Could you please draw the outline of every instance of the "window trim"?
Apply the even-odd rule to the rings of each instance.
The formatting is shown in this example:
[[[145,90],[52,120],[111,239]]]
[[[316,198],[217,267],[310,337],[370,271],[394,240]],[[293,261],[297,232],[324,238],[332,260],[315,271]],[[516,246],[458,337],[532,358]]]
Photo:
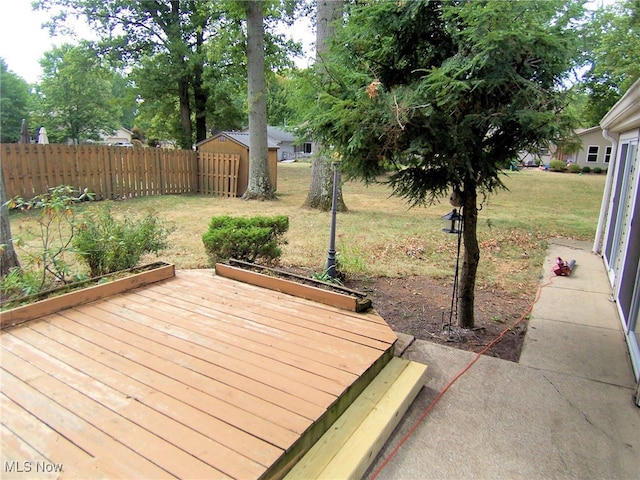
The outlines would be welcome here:
[[[600,146],[598,145],[590,145],[587,147],[586,154],[586,162],[591,163],[596,163],[598,162]],[[595,149],[595,153],[592,153],[591,150],[593,148]],[[595,159],[591,159],[589,158],[594,158]]]

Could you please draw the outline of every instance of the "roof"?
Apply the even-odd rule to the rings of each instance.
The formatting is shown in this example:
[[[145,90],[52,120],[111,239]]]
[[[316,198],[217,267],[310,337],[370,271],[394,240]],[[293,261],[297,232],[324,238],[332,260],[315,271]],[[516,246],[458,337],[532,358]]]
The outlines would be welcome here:
[[[576,134],[581,136],[584,135],[597,131],[602,130],[602,128],[598,125],[596,125],[596,126],[588,128],[584,128],[576,129],[575,132]]]
[[[628,90],[623,96],[602,119],[600,125],[604,130],[621,132],[640,127],[640,79],[638,79]]]
[[[197,143],[196,146],[197,147],[221,136],[224,136],[249,149],[249,139],[250,137],[249,132],[236,132],[224,131],[216,134],[208,138]],[[278,148],[278,145],[272,141],[268,137],[267,145],[269,149]]]
[[[285,142],[293,142],[297,139],[293,134],[281,128],[272,126],[267,126],[267,134],[269,139],[275,143],[278,144]],[[241,132],[248,132],[248,127]]]

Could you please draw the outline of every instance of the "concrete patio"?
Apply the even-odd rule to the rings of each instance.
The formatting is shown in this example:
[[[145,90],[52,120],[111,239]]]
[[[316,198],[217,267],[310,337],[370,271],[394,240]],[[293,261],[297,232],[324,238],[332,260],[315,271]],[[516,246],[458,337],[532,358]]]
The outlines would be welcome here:
[[[635,381],[621,326],[601,258],[591,253],[591,243],[556,240],[549,247],[541,282],[546,284],[557,256],[567,260],[576,259],[576,267],[570,277],[553,277],[551,285],[544,288],[533,310],[519,364],[483,355],[462,377],[456,381],[402,445],[395,456],[383,466],[388,456],[412,427],[442,389],[476,356],[472,353],[423,341],[415,341],[403,352],[403,357],[430,365],[426,385],[366,475],[370,479],[457,479],[461,478],[548,479],[576,478],[583,479],[640,479],[640,410],[634,403]]]

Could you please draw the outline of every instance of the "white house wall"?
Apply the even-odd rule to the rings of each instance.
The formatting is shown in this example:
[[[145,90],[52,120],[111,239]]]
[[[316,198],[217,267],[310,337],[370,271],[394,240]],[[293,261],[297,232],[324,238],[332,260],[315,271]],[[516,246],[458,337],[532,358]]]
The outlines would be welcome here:
[[[593,168],[598,167],[607,171],[611,163],[612,149],[612,143],[604,138],[602,134],[602,129],[598,127],[594,129],[590,129],[579,135],[582,141],[582,149],[568,158],[574,160],[572,161],[582,167],[587,166]]]
[[[640,324],[638,317],[640,310],[640,148],[640,79],[629,90],[602,120],[601,126],[607,135],[614,140],[615,151],[607,180],[607,188],[611,190],[608,204],[603,206],[607,211],[604,223],[604,241],[603,256],[611,282],[614,296],[623,326],[636,377],[640,381]],[[640,396],[638,402],[640,406]]]

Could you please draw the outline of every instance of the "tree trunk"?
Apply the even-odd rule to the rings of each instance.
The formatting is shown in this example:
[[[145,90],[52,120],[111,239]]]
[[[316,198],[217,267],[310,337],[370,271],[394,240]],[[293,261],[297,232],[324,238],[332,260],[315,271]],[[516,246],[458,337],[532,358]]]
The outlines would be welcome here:
[[[191,113],[189,93],[189,79],[183,77],[178,80],[179,103],[180,115],[180,119],[182,130],[180,140],[180,146],[184,149],[191,149],[193,142],[192,134]]]
[[[473,328],[475,322],[474,311],[475,287],[477,270],[480,258],[480,251],[477,239],[477,218],[478,214],[477,205],[477,197],[475,180],[466,182],[462,193],[463,219],[463,240],[464,248],[462,269],[460,279],[458,303],[458,325],[463,328]]]
[[[246,200],[253,199],[266,200],[275,198],[270,178],[268,156],[267,133],[266,86],[265,71],[263,14],[264,2],[260,0],[246,2],[247,24],[248,95],[249,115],[249,171],[248,188],[242,198]]]
[[[319,155],[315,155],[312,159],[310,185],[308,195],[303,206],[323,211],[329,211],[332,206],[333,178],[333,171],[332,162],[326,158]],[[343,200],[341,184],[339,182],[337,194],[337,210],[343,212],[348,210]]]
[[[312,159],[312,165],[310,185],[307,197],[304,203],[305,207],[326,211],[331,209],[332,202],[333,180],[332,161],[323,155],[323,150],[318,144],[317,151]],[[343,0],[318,0],[317,7],[316,65],[319,69],[317,74],[322,74],[322,56],[328,49],[330,39],[334,34],[336,22],[343,16]],[[338,211],[347,211],[348,209],[344,201],[342,191],[342,185],[338,184]]]
[[[0,167],[0,253],[0,277],[7,275],[11,269],[20,266],[13,244],[13,241],[10,227],[8,210],[6,206],[7,198],[3,175],[1,165]]]
[[[198,31],[196,45],[197,53],[197,60],[194,66],[194,77],[193,82],[194,102],[196,133],[196,143],[206,139],[207,132],[206,127],[206,116],[207,100],[208,96],[203,84],[203,76],[202,53],[204,41],[202,31]]]

